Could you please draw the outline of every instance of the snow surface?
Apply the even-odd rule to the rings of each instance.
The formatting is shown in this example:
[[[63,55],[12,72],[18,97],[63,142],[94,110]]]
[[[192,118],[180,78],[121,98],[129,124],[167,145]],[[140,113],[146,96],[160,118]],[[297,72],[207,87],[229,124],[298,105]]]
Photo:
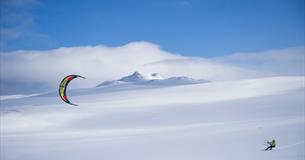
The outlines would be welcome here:
[[[40,95],[15,99],[1,99],[1,120],[0,131],[1,137],[0,146],[1,160],[39,160],[70,159],[81,160],[85,159],[96,160],[196,160],[268,160],[272,159],[279,160],[304,160],[304,77],[297,76],[291,77],[275,77],[182,85],[166,86],[142,85],[126,83],[122,85],[71,90],[67,91],[72,102],[80,106],[71,106],[62,102],[55,91]],[[262,151],[265,147],[264,142],[273,138],[277,139],[277,147],[271,151]]]
[[[38,94],[31,94],[29,95],[8,95],[0,96],[0,100],[15,99],[23,98],[35,96],[40,95]]]

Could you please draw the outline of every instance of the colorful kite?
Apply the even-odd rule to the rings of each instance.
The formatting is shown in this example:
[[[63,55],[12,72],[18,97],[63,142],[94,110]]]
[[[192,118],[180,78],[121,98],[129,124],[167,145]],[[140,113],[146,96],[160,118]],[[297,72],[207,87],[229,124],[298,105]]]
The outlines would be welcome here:
[[[76,78],[81,78],[85,79],[86,78],[78,75],[68,75],[70,76],[66,76],[61,82],[59,88],[59,95],[62,100],[67,103],[71,105],[73,105],[77,106],[77,105],[70,102],[67,95],[66,94],[67,87],[71,80],[75,79]]]

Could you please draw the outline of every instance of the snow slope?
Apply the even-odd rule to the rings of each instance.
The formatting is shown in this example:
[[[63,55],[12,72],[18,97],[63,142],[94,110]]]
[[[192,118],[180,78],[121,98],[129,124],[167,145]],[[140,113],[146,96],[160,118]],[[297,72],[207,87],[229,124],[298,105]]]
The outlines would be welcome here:
[[[0,96],[0,100],[15,99],[23,98],[35,96],[40,94],[31,94],[29,95],[14,95]]]
[[[159,87],[148,85],[127,84],[118,86],[81,89],[68,91],[72,102],[80,105],[76,107],[65,104],[57,97],[57,92],[22,98],[1,100],[1,137],[0,146],[1,160],[29,159],[34,160],[68,159],[113,160],[170,160],[200,160],[204,159],[211,160],[265,160],[273,159],[282,160],[304,160],[304,77],[274,77],[254,79],[205,83]],[[264,142],[273,138],[277,140],[277,148],[271,151],[262,151],[265,147]]]

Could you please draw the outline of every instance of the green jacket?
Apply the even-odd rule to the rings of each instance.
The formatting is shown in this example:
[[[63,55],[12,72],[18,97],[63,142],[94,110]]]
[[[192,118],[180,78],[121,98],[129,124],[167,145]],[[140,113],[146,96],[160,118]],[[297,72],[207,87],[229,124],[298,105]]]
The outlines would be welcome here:
[[[274,139],[270,142],[267,143],[273,147],[276,147],[276,141]]]

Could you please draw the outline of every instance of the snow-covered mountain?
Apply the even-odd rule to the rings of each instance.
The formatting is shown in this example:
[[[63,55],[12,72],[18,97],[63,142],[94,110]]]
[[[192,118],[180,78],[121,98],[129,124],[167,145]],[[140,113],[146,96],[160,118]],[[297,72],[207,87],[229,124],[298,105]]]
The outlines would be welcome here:
[[[155,73],[148,75],[144,75],[138,72],[134,72],[133,74],[123,77],[117,80],[106,81],[98,85],[97,86],[97,87],[115,85],[123,84],[130,83],[128,84],[147,85],[170,85],[168,86],[175,85],[181,85],[190,84],[205,83],[210,81],[204,80],[197,80],[192,78],[186,77],[177,77],[163,78],[159,73]]]
[[[145,77],[141,74],[138,72],[134,72],[133,74],[123,77],[117,81],[130,82],[141,82],[147,80],[146,77]]]

